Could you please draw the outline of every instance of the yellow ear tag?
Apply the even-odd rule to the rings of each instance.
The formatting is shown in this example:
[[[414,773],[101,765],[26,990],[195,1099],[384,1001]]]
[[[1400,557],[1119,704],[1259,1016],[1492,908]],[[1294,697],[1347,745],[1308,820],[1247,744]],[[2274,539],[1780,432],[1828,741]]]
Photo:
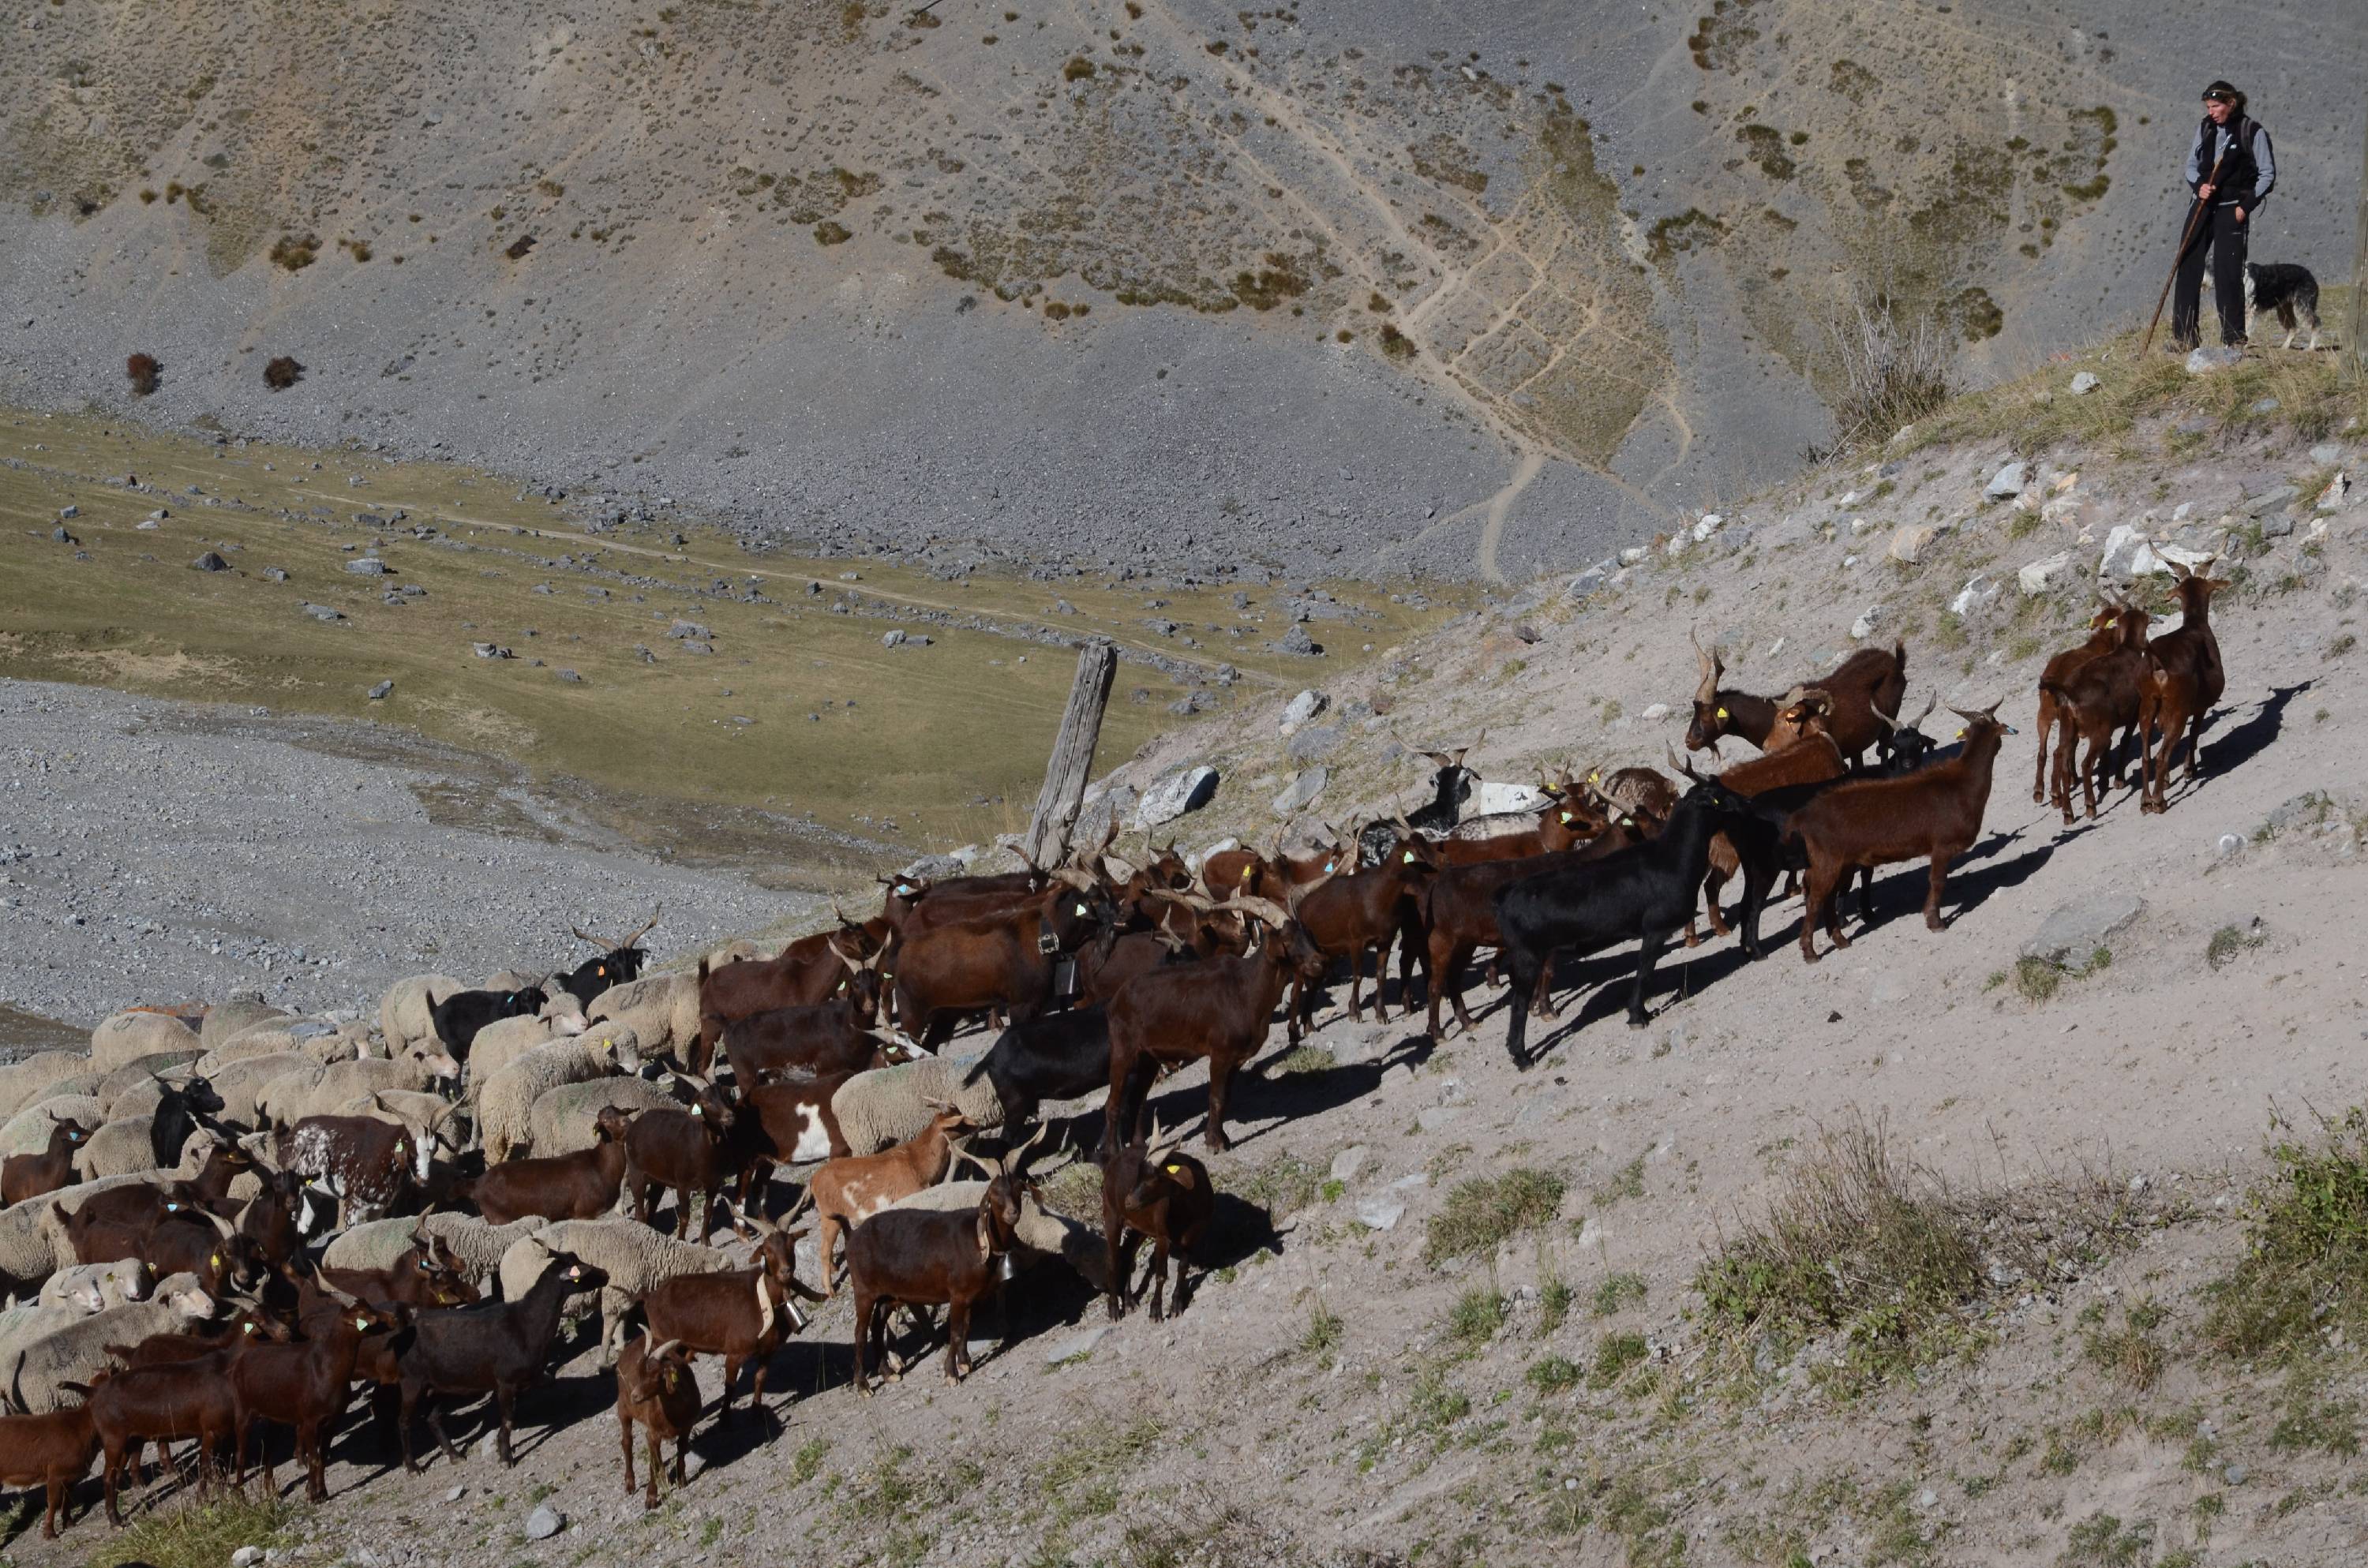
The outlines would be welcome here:
[[[1728,710],[1722,706],[1715,710],[1715,717],[1723,722],[1729,717]]]
[[[1964,730],[1962,728],[1955,733],[1955,739],[1963,739],[1965,733]]]
[[[1256,869],[1255,864],[1244,866],[1241,876],[1241,881],[1246,883],[1253,880]]]
[[[211,1266],[218,1268],[222,1265],[222,1258],[220,1253],[211,1255]]]
[[[1588,776],[1588,781],[1591,783],[1600,781],[1600,769],[1591,770]]]
[[[1169,1163],[1165,1165],[1166,1172],[1172,1175],[1180,1175],[1184,1171],[1180,1164]]]

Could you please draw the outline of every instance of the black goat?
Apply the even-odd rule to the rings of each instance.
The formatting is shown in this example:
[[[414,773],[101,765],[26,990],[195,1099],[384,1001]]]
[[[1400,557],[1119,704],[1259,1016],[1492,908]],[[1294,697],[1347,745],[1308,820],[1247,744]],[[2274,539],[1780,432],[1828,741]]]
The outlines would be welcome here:
[[[477,1033],[491,1023],[511,1017],[537,1015],[550,999],[541,988],[531,987],[518,991],[471,990],[455,993],[439,1001],[430,992],[427,998],[438,1037],[456,1061],[464,1061]]]
[[[179,1084],[161,1084],[162,1092],[151,1117],[152,1155],[158,1169],[168,1169],[178,1165],[188,1140],[200,1126],[228,1141],[231,1135],[214,1119],[223,1108],[224,1103],[207,1078],[194,1074]]]
[[[1524,1040],[1531,999],[1545,966],[1558,949],[1584,955],[1632,938],[1641,941],[1627,1014],[1632,1028],[1648,1023],[1643,1001],[1654,965],[1668,942],[1693,914],[1707,869],[1712,834],[1749,822],[1748,803],[1713,780],[1705,780],[1687,791],[1659,835],[1592,862],[1553,869],[1512,884],[1496,894],[1497,923],[1512,977],[1507,1049],[1519,1070],[1531,1066]]]
[[[1465,756],[1486,740],[1485,728],[1472,744],[1448,753],[1410,748],[1408,755],[1418,756],[1434,765],[1434,798],[1406,816],[1406,825],[1417,830],[1442,832],[1456,825],[1480,778],[1463,764]],[[1359,866],[1369,868],[1381,865],[1395,845],[1401,829],[1394,819],[1371,823],[1358,834]]]
[[[511,1439],[516,1398],[541,1377],[567,1297],[600,1289],[609,1281],[606,1272],[569,1254],[557,1254],[534,1285],[519,1301],[422,1312],[415,1321],[410,1343],[399,1350],[401,1447],[406,1471],[418,1472],[412,1444],[413,1417],[417,1406],[426,1402],[427,1422],[448,1460],[457,1464],[461,1458],[443,1427],[436,1396],[492,1394],[498,1415],[497,1453],[505,1468],[513,1464]]]
[[[1109,1087],[1110,1038],[1106,1009],[1099,1005],[1046,1015],[1010,1026],[970,1069],[962,1081],[968,1086],[985,1075],[993,1085],[1003,1111],[1002,1127],[1015,1131],[1035,1118],[1042,1101],[1076,1098]]]
[[[620,938],[608,938],[571,927],[572,936],[603,951],[557,979],[561,990],[574,996],[587,1009],[601,992],[639,979],[647,956],[637,944],[655,926],[663,909],[660,904],[643,926]]]

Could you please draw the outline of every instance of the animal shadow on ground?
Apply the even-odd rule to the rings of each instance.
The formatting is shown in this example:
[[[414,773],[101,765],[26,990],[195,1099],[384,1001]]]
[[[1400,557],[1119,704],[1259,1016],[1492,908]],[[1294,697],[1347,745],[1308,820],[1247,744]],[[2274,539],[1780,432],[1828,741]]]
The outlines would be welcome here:
[[[2293,700],[2317,685],[2315,678],[2288,687],[2273,687],[2253,714],[2218,738],[2209,748],[2193,784],[2199,788],[2212,777],[2245,766],[2275,743],[2282,732],[2285,710]],[[2216,714],[2206,716],[2204,731],[2207,735],[2214,727]]]
[[[1279,1074],[1273,1074],[1274,1055],[1235,1072],[1230,1096],[1228,1134],[1235,1149],[1268,1135],[1284,1124],[1340,1108],[1377,1091],[1388,1068],[1398,1064],[1417,1065],[1429,1057],[1433,1047],[1419,1032],[1395,1040],[1382,1055],[1370,1061]],[[1175,1089],[1149,1099],[1148,1109],[1163,1128],[1180,1126],[1207,1113],[1206,1085]],[[1092,1119],[1099,1139],[1101,1119],[1098,1113]],[[1242,1125],[1252,1119],[1265,1124],[1254,1129]]]
[[[974,1372],[996,1362],[1016,1346],[1047,1332],[1076,1324],[1100,1294],[1057,1258],[1044,1258],[1024,1272],[1025,1284],[977,1303],[969,1326]],[[786,1409],[776,1392],[806,1397],[853,1381],[852,1324],[837,1331],[838,1337],[818,1337],[818,1324],[788,1342],[773,1359],[768,1380],[768,1396],[778,1411]],[[942,1309],[928,1310],[929,1329],[925,1333],[914,1327],[902,1309],[892,1312],[885,1341],[889,1354],[907,1357],[906,1380],[933,1383],[942,1376],[946,1315]],[[693,1448],[715,1460],[744,1452],[764,1439],[753,1431],[750,1440],[711,1452],[704,1440],[694,1440]],[[885,1366],[874,1366],[875,1381],[885,1381]],[[718,1443],[736,1438],[737,1434],[717,1434]]]
[[[533,1384],[513,1403],[512,1456],[523,1461],[563,1430],[615,1407],[615,1388],[609,1370],[602,1368],[578,1375],[552,1377]],[[464,1457],[484,1436],[498,1429],[498,1412],[490,1395],[461,1403],[438,1403],[444,1427]],[[427,1464],[438,1462],[442,1456],[424,1409],[414,1412],[414,1452]],[[597,1343],[597,1321],[590,1339],[577,1339],[560,1353],[563,1365]],[[393,1460],[399,1464],[399,1449]]]

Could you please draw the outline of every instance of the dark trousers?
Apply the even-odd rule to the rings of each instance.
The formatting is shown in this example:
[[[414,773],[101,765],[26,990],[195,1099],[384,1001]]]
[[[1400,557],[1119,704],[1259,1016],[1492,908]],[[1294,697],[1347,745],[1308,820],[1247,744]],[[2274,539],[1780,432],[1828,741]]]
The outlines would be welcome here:
[[[2189,348],[2200,343],[2200,294],[2208,256],[2223,345],[2235,346],[2246,342],[2245,284],[2248,223],[2237,222],[2232,206],[2214,205],[2204,218],[2196,222],[2194,233],[2178,262],[2170,330],[2175,343]]]

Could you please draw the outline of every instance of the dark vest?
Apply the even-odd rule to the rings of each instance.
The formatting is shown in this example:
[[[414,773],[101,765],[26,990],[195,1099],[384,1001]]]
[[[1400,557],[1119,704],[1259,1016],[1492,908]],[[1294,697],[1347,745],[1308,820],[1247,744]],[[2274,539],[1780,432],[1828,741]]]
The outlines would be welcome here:
[[[2234,133],[2234,140],[2219,170],[2213,199],[2214,206],[2232,199],[2249,200],[2260,173],[2250,149],[2258,126],[2247,117],[2239,114],[2231,118],[2226,130]],[[2202,123],[2206,154],[2203,161],[2204,178],[2211,180],[2214,157],[2223,128],[2214,125],[2207,115]]]

